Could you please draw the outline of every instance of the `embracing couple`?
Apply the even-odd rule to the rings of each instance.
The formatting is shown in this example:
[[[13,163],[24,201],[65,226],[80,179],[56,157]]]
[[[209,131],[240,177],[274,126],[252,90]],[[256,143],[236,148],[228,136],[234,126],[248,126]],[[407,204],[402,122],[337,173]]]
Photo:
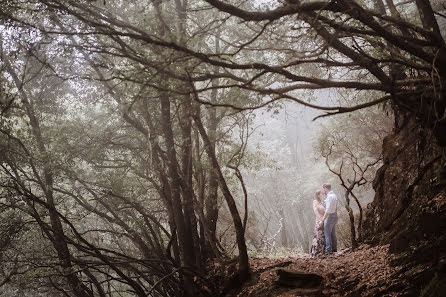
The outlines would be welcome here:
[[[338,200],[331,188],[331,184],[324,184],[322,190],[316,191],[313,202],[313,209],[316,216],[316,220],[313,239],[310,254],[312,258],[318,255],[333,253],[337,251],[336,224],[338,220],[337,213],[337,208]]]

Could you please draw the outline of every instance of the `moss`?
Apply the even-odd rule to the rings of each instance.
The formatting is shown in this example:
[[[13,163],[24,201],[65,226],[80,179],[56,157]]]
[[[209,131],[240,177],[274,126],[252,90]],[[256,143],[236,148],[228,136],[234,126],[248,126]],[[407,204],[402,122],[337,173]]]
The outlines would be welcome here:
[[[446,280],[446,275],[440,275],[436,274],[427,285],[420,293],[420,297],[429,297],[446,296],[446,283],[445,278]]]

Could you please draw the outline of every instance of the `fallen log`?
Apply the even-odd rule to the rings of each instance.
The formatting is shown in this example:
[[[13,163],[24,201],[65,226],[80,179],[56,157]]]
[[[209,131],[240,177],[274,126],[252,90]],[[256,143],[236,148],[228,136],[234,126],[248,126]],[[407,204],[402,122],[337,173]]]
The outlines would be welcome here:
[[[279,286],[292,288],[292,290],[288,291],[288,294],[292,293],[293,295],[306,296],[319,296],[322,291],[322,286],[323,278],[321,275],[290,270],[288,269],[278,269],[277,273],[279,277],[277,283]]]

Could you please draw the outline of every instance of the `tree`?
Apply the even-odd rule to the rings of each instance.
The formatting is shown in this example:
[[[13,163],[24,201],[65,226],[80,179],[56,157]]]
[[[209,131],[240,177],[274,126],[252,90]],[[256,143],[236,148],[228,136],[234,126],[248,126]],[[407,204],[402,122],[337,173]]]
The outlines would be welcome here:
[[[40,227],[50,260],[56,255],[58,276],[45,278],[56,288],[77,296],[104,295],[128,290],[140,297],[155,291],[162,295],[193,295],[204,290],[202,265],[206,257],[219,257],[218,244],[214,234],[218,216],[213,206],[218,198],[217,184],[230,212],[238,246],[239,270],[238,279],[243,282],[249,275],[249,265],[244,235],[245,227],[222,165],[216,136],[225,114],[261,108],[284,98],[325,112],[321,117],[349,112],[389,101],[395,113],[397,129],[408,117],[418,116],[421,126],[433,132],[441,145],[445,144],[445,101],[446,47],[431,2],[419,0],[398,7],[391,1],[359,2],[350,0],[305,2],[289,1],[281,3],[234,2],[230,4],[218,0],[161,2],[85,1],[40,0],[23,2],[12,0],[0,3],[2,26],[2,74],[12,92],[10,98],[2,102],[2,117],[11,116],[17,123],[2,123],[2,143],[6,143],[2,163],[2,184],[11,191],[4,198],[14,197],[26,204],[18,209]],[[333,88],[366,94],[367,100],[339,106],[323,106],[308,101],[308,91]],[[75,122],[76,107],[61,108],[80,103],[85,98],[99,100]],[[70,137],[57,134],[64,123]],[[212,113],[225,109],[218,118]],[[81,220],[89,214],[92,220]]]
[[[375,108],[361,110],[349,115],[331,119],[323,127],[318,136],[315,149],[318,155],[323,158],[326,165],[330,172],[335,175],[344,189],[345,207],[349,216],[350,222],[350,229],[351,245],[353,249],[357,247],[358,243],[362,240],[363,209],[360,197],[364,195],[366,190],[370,187],[377,170],[382,166],[382,162],[381,147],[385,136],[389,134],[392,128],[392,118],[387,116],[383,108]],[[350,204],[350,197],[354,199],[359,213],[357,220],[355,218],[354,211]]]
[[[152,88],[144,75],[135,75],[132,81],[127,76],[130,71],[137,71],[138,65],[129,63],[111,71],[106,67],[107,63],[120,63],[119,58],[101,56],[86,48],[84,41],[69,34],[60,40],[25,25],[23,29],[11,26],[10,36],[5,33],[5,50],[1,50],[3,74],[10,84],[13,96],[22,99],[5,101],[1,112],[26,124],[19,126],[1,126],[5,143],[2,177],[12,190],[5,195],[4,200],[10,195],[26,200],[29,206],[17,210],[26,213],[40,228],[45,235],[42,240],[57,251],[59,262],[53,264],[60,272],[58,284],[50,275],[38,274],[62,291],[72,291],[77,296],[92,296],[128,290],[140,296],[155,292],[164,295],[187,295],[208,294],[209,289],[203,290],[202,270],[206,260],[215,256],[219,261],[224,253],[215,239],[217,186],[221,188],[235,222],[240,262],[237,278],[243,281],[250,274],[244,236],[246,221],[242,223],[232,194],[221,171],[217,154],[217,126],[226,113],[211,117],[210,138],[201,118],[201,109],[190,101],[192,94],[178,94],[178,91],[192,89],[188,80],[178,85],[175,94],[167,88],[170,77],[163,74],[156,80],[162,88]],[[203,202],[205,195],[200,193],[207,185],[204,179],[197,188],[192,176],[201,170],[211,175],[212,200],[199,204],[197,197]],[[58,19],[50,9],[35,22],[50,21],[57,30],[69,30],[71,24],[63,17]],[[73,54],[72,59],[58,60],[50,48]],[[17,47],[9,41],[16,35],[26,35]],[[198,167],[206,162],[200,143],[205,147],[210,167]],[[169,53],[158,52],[156,59],[169,60]],[[196,122],[196,137],[192,143],[192,120]],[[78,85],[76,78],[88,82],[88,87]],[[79,96],[73,107],[70,101],[72,94]],[[159,16],[161,31],[165,30],[163,18]],[[14,155],[24,156],[22,162],[16,162]],[[30,3],[21,8],[26,9],[38,4]],[[103,40],[97,39],[103,48],[107,47]],[[51,225],[46,223],[47,215],[51,216]],[[69,285],[70,289],[62,288],[65,280]],[[158,104],[146,99],[156,97]],[[207,241],[210,245],[199,245],[200,241]],[[52,248],[45,257],[52,258]],[[64,104],[67,108],[63,110],[56,109]],[[11,148],[10,142],[15,143],[16,150]],[[89,257],[94,257],[96,262],[90,263]],[[79,66],[74,72],[72,64]],[[20,16],[19,8],[13,11]],[[17,115],[16,110],[26,110]],[[77,116],[76,111],[84,112]],[[198,231],[197,216],[200,222]]]

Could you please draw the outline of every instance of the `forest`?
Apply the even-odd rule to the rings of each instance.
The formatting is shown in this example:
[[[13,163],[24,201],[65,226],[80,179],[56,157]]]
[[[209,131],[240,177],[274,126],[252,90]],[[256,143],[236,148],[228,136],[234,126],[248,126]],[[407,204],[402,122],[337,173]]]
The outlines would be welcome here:
[[[0,0],[0,296],[10,297],[289,296],[446,296],[446,2],[439,0],[21,0]],[[315,192],[329,182],[338,198],[338,253],[310,258],[316,218],[312,207]],[[282,276],[289,271],[304,274],[303,285],[280,286]]]

